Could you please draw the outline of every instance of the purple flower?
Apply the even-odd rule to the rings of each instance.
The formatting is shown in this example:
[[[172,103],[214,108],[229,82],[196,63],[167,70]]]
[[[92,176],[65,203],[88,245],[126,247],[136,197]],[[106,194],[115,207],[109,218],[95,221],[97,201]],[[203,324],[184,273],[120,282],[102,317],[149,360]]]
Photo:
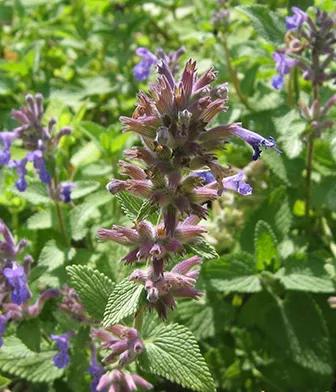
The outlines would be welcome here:
[[[19,265],[15,262],[13,262],[11,267],[4,268],[3,274],[6,278],[8,283],[12,288],[12,300],[14,304],[20,305],[24,303],[29,299],[31,295],[27,283],[27,279],[26,274],[23,267]]]
[[[292,7],[292,9],[293,15],[291,16],[286,17],[286,29],[289,30],[295,30],[299,28],[307,19],[307,14],[299,8],[297,7]]]
[[[24,192],[26,190],[27,186],[26,176],[27,172],[26,167],[28,161],[26,157],[21,160],[17,161],[18,160],[10,161],[9,163],[9,167],[15,168],[17,173],[19,177],[17,181],[16,182],[16,187],[20,192]]]
[[[286,53],[276,51],[276,52],[273,53],[273,58],[276,64],[276,69],[278,73],[278,75],[272,78],[272,85],[275,89],[279,89],[283,87],[284,76],[289,73],[292,68],[296,65],[296,60],[292,59],[286,55]]]
[[[235,175],[228,177],[223,180],[223,185],[224,189],[229,189],[237,192],[244,196],[251,195],[252,193],[252,188],[249,184],[244,181],[244,175],[243,171],[241,171]]]
[[[0,348],[3,344],[3,339],[2,337],[6,329],[7,321],[8,321],[6,316],[4,315],[0,315]]]
[[[66,333],[62,335],[50,335],[51,339],[55,342],[59,351],[53,358],[53,362],[55,366],[61,369],[67,367],[69,363],[70,359],[68,352],[69,348],[69,341],[71,334],[72,333]]]
[[[147,49],[145,48],[139,48],[136,50],[136,54],[140,57],[142,57],[142,60],[134,67],[133,72],[136,79],[140,81],[146,80],[149,77],[152,67],[157,63],[158,59],[154,54]]]
[[[3,237],[4,241],[0,241],[0,261],[4,262],[8,259],[9,260],[13,260],[17,254],[18,253],[27,245],[27,241],[23,240],[19,241],[17,245],[15,243],[14,238],[12,234],[9,229],[4,222],[0,219],[0,233]]]
[[[105,391],[108,387],[110,392],[118,391],[129,392],[137,391],[138,387],[145,390],[149,390],[153,388],[153,385],[148,382],[140,376],[136,374],[130,374],[118,369],[115,369],[110,372],[106,373],[101,377],[97,386],[97,391],[100,392]]]
[[[237,124],[230,129],[230,131],[233,135],[237,136],[242,139],[253,147],[254,151],[253,160],[257,160],[260,156],[261,152],[261,148],[274,148],[277,152],[281,152],[277,147],[275,140],[271,136],[267,139],[260,135],[252,131],[243,128]]]
[[[104,369],[102,365],[97,361],[96,350],[94,346],[91,351],[91,356],[90,365],[88,369],[89,374],[92,376],[92,381],[90,387],[91,392],[97,392],[97,388],[99,381],[101,377],[104,373]]]
[[[208,184],[213,182],[217,180],[211,171],[198,171],[200,172],[196,172],[196,175],[202,179],[204,183],[204,184]]]
[[[2,165],[6,165],[9,163],[10,159],[10,148],[13,141],[18,136],[16,132],[1,132],[0,135],[0,147],[2,144],[3,148],[2,151],[0,148],[0,164]]]
[[[49,184],[51,180],[49,173],[47,171],[44,159],[42,150],[38,149],[36,150],[31,152],[27,154],[27,159],[28,161],[32,161],[37,173],[38,174],[41,181],[46,184]]]
[[[67,203],[71,202],[71,193],[75,186],[75,184],[71,182],[64,182],[59,185],[59,197],[63,202]]]
[[[280,75],[277,75],[272,78],[272,87],[278,90],[282,88],[284,83],[284,77]]]

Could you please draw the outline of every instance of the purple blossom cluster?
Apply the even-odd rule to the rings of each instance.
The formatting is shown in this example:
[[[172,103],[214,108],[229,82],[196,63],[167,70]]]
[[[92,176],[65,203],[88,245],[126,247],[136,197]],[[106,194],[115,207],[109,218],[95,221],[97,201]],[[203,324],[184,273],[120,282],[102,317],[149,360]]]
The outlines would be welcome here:
[[[9,229],[1,219],[0,221],[0,234],[3,238],[0,242],[0,308],[2,312],[0,315],[0,347],[3,343],[2,337],[5,332],[7,324],[12,320],[22,320],[37,317],[41,312],[46,301],[59,295],[58,290],[53,289],[49,289],[41,293],[41,294],[33,304],[27,303],[31,297],[31,293],[28,284],[28,277],[30,266],[32,259],[30,256],[25,256],[23,266],[17,262],[18,255],[27,244],[26,240],[21,240],[16,244],[13,236]]]
[[[189,60],[186,64],[180,79],[176,79],[168,63],[162,59],[157,65],[159,75],[157,82],[151,85],[149,93],[139,92],[138,103],[132,117],[120,117],[125,131],[132,131],[139,135],[143,143],[143,147],[135,147],[125,152],[125,160],[120,161],[120,172],[127,178],[111,180],[106,188],[112,193],[127,192],[144,199],[161,210],[162,221],[155,225],[144,219],[134,222],[133,227],[115,226],[98,230],[98,238],[102,240],[111,240],[128,247],[129,251],[123,259],[125,263],[139,264],[145,262],[148,268],[135,270],[130,276],[129,280],[143,285],[147,295],[147,305],[149,309],[155,309],[161,318],[166,318],[169,309],[173,309],[176,305],[175,298],[183,297],[197,299],[202,293],[195,287],[201,262],[198,256],[187,258],[167,272],[166,265],[173,255],[185,253],[188,245],[199,242],[206,231],[198,222],[207,216],[207,201],[214,200],[227,190],[232,190],[244,195],[249,195],[253,192],[251,186],[245,182],[245,176],[241,171],[236,174],[221,165],[216,159],[215,151],[222,147],[231,137],[237,137],[250,144],[254,151],[252,159],[258,159],[263,148],[277,149],[275,141],[244,128],[238,123],[210,127],[210,123],[220,112],[228,110],[228,87],[226,83],[218,86],[212,85],[217,77],[212,67],[201,75],[197,75],[196,62]]]
[[[48,186],[50,196],[67,203],[71,200],[71,191],[73,188],[73,184],[68,182],[62,183],[56,186],[52,178],[51,170],[48,166],[52,169],[53,163],[53,155],[61,138],[71,132],[70,127],[64,127],[57,132],[55,130],[56,120],[53,118],[49,120],[47,126],[43,125],[44,110],[43,105],[43,97],[40,93],[32,97],[29,93],[26,97],[26,105],[20,109],[12,111],[12,118],[18,122],[19,126],[10,131],[0,132],[0,165],[4,165],[15,170],[17,174],[18,178],[16,182],[16,187],[20,192],[24,192],[28,186],[26,177],[27,175],[27,164],[31,163],[40,181]],[[11,146],[15,140],[19,141],[26,153],[24,157],[20,159],[12,159],[11,152]]]
[[[292,7],[293,15],[286,17],[286,27],[287,31],[285,39],[287,47],[278,49],[273,55],[276,66],[277,75],[272,80],[272,86],[276,89],[281,89],[284,83],[284,77],[295,67],[301,70],[304,78],[314,83],[320,84],[327,80],[335,78],[335,73],[329,69],[329,65],[335,60],[335,51],[334,46],[336,41],[335,26],[335,20],[325,12],[316,9],[315,18],[310,17],[307,13],[297,7]],[[321,60],[317,60],[320,56]]]
[[[139,81],[143,81],[148,79],[155,66],[161,61],[165,61],[171,68],[173,73],[177,72],[178,66],[178,61],[180,57],[185,51],[183,47],[175,51],[166,54],[162,49],[158,49],[156,54],[153,54],[148,48],[138,47],[136,51],[137,56],[141,57],[141,61],[133,67],[133,73],[135,78]]]

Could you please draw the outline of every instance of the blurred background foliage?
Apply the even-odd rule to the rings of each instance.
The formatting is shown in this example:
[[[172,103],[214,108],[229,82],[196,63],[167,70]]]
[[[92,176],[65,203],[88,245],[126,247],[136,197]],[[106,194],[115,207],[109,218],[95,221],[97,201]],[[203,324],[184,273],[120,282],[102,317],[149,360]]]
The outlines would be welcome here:
[[[183,46],[186,50],[180,64],[190,57],[197,59],[200,72],[213,64],[220,82],[228,81],[230,89],[230,110],[220,116],[221,122],[241,121],[245,127],[277,140],[283,154],[265,151],[260,161],[250,163],[251,151],[242,144],[234,141],[219,152],[221,161],[245,170],[254,191],[248,199],[229,193],[211,207],[207,239],[221,257],[204,263],[200,285],[206,295],[198,302],[181,302],[170,318],[188,326],[198,339],[220,391],[335,391],[336,315],[328,306],[327,297],[334,292],[336,269],[336,129],[329,130],[315,144],[311,211],[308,219],[304,216],[306,151],[304,134],[305,124],[298,111],[297,99],[307,101],[311,94],[309,83],[300,80],[299,98],[286,88],[281,92],[273,90],[269,81],[275,73],[272,53],[284,42],[284,19],[292,5],[305,8],[315,6],[330,12],[335,11],[333,0],[273,0],[269,1],[159,0],[149,2],[133,0],[2,0],[0,4],[0,122],[5,130],[15,126],[9,111],[20,106],[26,93],[41,92],[47,98],[49,114],[59,118],[60,126],[70,125],[74,132],[62,141],[56,159],[65,174],[78,184],[72,205],[62,208],[67,229],[65,238],[59,230],[56,211],[44,189],[31,178],[29,189],[21,194],[14,189],[14,176],[11,170],[0,168],[0,215],[17,235],[30,241],[29,251],[36,261],[31,277],[33,290],[48,286],[59,287],[67,281],[64,266],[71,264],[87,264],[117,280],[128,272],[119,262],[126,249],[109,244],[97,243],[95,236],[98,227],[129,221],[117,201],[103,189],[107,181],[118,172],[117,163],[124,149],[138,142],[134,136],[121,133],[119,116],[132,114],[138,89],[147,89],[147,82],[141,84],[133,77],[133,68],[140,60],[135,54],[136,47],[146,47],[154,52],[160,47],[167,53]],[[72,367],[65,377],[48,386],[50,391],[88,391],[88,381]],[[15,390],[38,391],[46,387],[19,379]],[[216,13],[225,7],[229,12],[229,20],[216,20]],[[336,88],[330,84],[321,91],[322,99],[331,95]],[[156,381],[158,390],[173,390],[177,387]],[[52,317],[43,314],[46,326]],[[81,353],[84,357],[78,361],[88,362],[87,354]],[[18,146],[14,154],[21,154]],[[65,325],[68,320],[57,320]]]

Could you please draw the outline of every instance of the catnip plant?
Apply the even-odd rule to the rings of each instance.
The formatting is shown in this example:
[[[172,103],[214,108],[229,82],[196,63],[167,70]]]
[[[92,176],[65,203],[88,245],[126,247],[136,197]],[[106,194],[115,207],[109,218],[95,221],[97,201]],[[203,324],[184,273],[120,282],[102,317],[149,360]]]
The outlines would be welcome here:
[[[273,55],[276,66],[277,75],[272,80],[272,84],[275,89],[279,89],[283,87],[286,75],[290,75],[288,82],[289,94],[295,93],[299,111],[306,124],[304,135],[307,144],[305,204],[305,215],[308,219],[311,212],[312,170],[315,140],[327,132],[334,124],[330,117],[330,111],[336,103],[336,95],[325,94],[325,87],[334,80],[336,75],[333,67],[336,57],[335,45],[336,40],[334,16],[316,8],[311,16],[296,6],[292,8],[293,15],[286,17],[286,25],[285,46],[277,50]],[[308,102],[300,100],[298,78],[300,74],[310,85],[312,94]]]
[[[215,151],[223,147],[230,137],[238,137],[253,147],[253,160],[259,159],[263,147],[277,149],[275,141],[243,128],[240,123],[223,124],[212,127],[211,123],[219,113],[228,109],[228,87],[226,83],[215,86],[216,74],[212,67],[201,75],[197,75],[196,62],[190,59],[185,65],[180,79],[176,79],[166,61],[162,60],[157,64],[158,80],[150,86],[149,93],[139,92],[137,105],[132,117],[120,117],[126,132],[132,131],[140,137],[142,144],[125,151],[125,160],[120,161],[120,173],[127,178],[113,179],[106,185],[108,191],[124,200],[143,199],[142,205],[131,227],[117,225],[97,230],[98,240],[111,241],[128,247],[129,251],[122,260],[125,264],[136,267],[127,279],[117,284],[109,298],[104,315],[103,327],[90,329],[92,340],[101,342],[92,351],[90,373],[93,377],[92,388],[97,391],[110,390],[132,391],[138,388],[149,389],[153,386],[136,372],[127,370],[138,359],[144,369],[196,390],[203,391],[214,391],[214,384],[191,334],[178,324],[165,324],[160,331],[162,335],[161,349],[166,350],[166,357],[153,349],[153,343],[147,343],[145,338],[148,320],[154,317],[152,310],[163,320],[167,319],[179,298],[196,299],[203,295],[196,285],[203,259],[191,250],[202,244],[202,237],[206,230],[200,221],[208,215],[206,203],[219,197],[229,189],[244,195],[252,194],[252,187],[245,182],[243,172],[233,173],[231,169],[223,167],[216,158]],[[174,356],[181,365],[179,370],[169,362],[169,353],[175,350]],[[132,327],[119,323],[133,315]],[[100,365],[98,357],[103,351],[107,354]],[[76,271],[72,269],[73,281],[76,281]],[[188,347],[193,347],[189,353]]]

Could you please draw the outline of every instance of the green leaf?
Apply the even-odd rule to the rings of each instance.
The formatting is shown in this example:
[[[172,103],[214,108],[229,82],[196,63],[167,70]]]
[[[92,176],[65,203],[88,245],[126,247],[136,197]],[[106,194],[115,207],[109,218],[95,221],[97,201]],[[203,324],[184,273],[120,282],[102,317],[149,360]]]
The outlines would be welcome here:
[[[51,228],[53,224],[52,215],[51,211],[48,210],[45,210],[37,212],[28,218],[27,223],[27,227],[32,230],[46,229]]]
[[[49,240],[45,245],[41,251],[38,261],[38,265],[47,267],[47,270],[50,271],[54,270],[65,263],[66,257],[66,251],[58,246],[55,240]]]
[[[87,225],[89,221],[97,216],[97,208],[111,201],[111,197],[109,193],[104,191],[100,191],[95,193],[88,196],[83,203],[77,206],[71,210],[70,215],[70,222],[72,237],[75,240],[79,240],[85,237],[89,229]]]
[[[118,283],[115,287],[108,300],[104,315],[104,319],[103,324],[105,328],[109,326],[117,323],[136,312],[143,290],[143,286],[135,284],[125,279]]]
[[[11,380],[1,375],[0,376],[0,386],[1,390],[7,386],[12,382]]]
[[[47,204],[51,202],[45,185],[40,183],[32,183],[30,184],[29,184],[25,192],[19,192],[15,187],[13,190],[14,193],[23,198],[29,202],[35,205],[43,204]]]
[[[214,247],[209,243],[203,239],[198,239],[198,240],[191,244],[186,245],[185,248],[187,252],[191,254],[195,254],[199,256],[204,260],[211,260],[219,258],[219,256]]]
[[[70,278],[71,285],[77,292],[83,304],[90,315],[99,320],[103,318],[105,308],[109,297],[115,285],[107,276],[100,272],[89,267],[81,265],[74,265],[66,267],[66,269]]]
[[[18,338],[11,336],[4,339],[4,344],[0,351],[0,368],[1,370],[10,374],[27,380],[33,382],[50,382],[62,376],[63,372],[63,369],[59,369],[54,366],[52,359],[56,354],[56,351],[46,351],[38,353],[29,350]]]
[[[163,325],[161,324],[152,331],[152,335],[145,342],[146,351],[140,356],[140,364],[144,370],[163,377],[184,387],[195,391],[204,392],[215,392],[215,385],[206,363],[200,352],[196,339],[186,327],[178,324]]]
[[[287,290],[293,290],[310,292],[315,293],[331,293],[335,292],[335,285],[326,270],[326,264],[324,260],[316,256],[308,256],[306,260],[294,260],[290,259],[286,261],[284,268],[278,271],[276,275]]]
[[[284,195],[280,206],[276,212],[275,215],[275,222],[277,230],[283,234],[284,235],[285,235],[290,232],[289,231],[292,223],[292,215],[291,210],[289,205],[288,196]]]
[[[268,167],[270,168],[274,175],[275,175],[287,185],[290,185],[286,170],[286,168],[284,164],[282,156],[279,154],[275,154],[274,151],[266,150],[265,152],[264,150],[262,157]]]
[[[247,6],[240,6],[236,7],[237,10],[243,13],[250,18],[252,24],[255,29],[263,38],[272,43],[278,44],[283,43],[285,31],[284,24],[279,15],[271,11],[268,6],[260,5],[251,5]]]
[[[208,289],[211,290],[227,292],[238,292],[249,293],[261,291],[261,286],[260,279],[253,256],[247,253],[240,253],[223,257],[204,266],[202,272],[203,277]]]
[[[157,207],[154,206],[150,200],[144,200],[142,204],[136,218],[137,221],[148,219],[153,223],[156,223],[158,219],[159,213],[158,215]]]
[[[274,269],[279,269],[280,261],[277,249],[277,243],[276,238],[270,226],[264,221],[261,220],[257,222],[255,230],[255,249],[256,265],[258,270],[264,270],[268,266],[273,265]]]
[[[31,350],[36,352],[40,351],[41,337],[40,324],[39,319],[30,319],[24,320],[18,325],[17,330],[17,335],[27,347]]]
[[[100,183],[96,181],[77,181],[75,182],[74,183],[75,187],[71,193],[71,198],[73,199],[77,199],[87,195],[93,192],[99,188],[100,187]]]
[[[129,194],[129,193],[125,192],[121,192],[116,195],[117,200],[120,204],[122,210],[126,215],[128,218],[132,220],[136,220],[141,209],[143,205],[143,201],[139,198]]]

